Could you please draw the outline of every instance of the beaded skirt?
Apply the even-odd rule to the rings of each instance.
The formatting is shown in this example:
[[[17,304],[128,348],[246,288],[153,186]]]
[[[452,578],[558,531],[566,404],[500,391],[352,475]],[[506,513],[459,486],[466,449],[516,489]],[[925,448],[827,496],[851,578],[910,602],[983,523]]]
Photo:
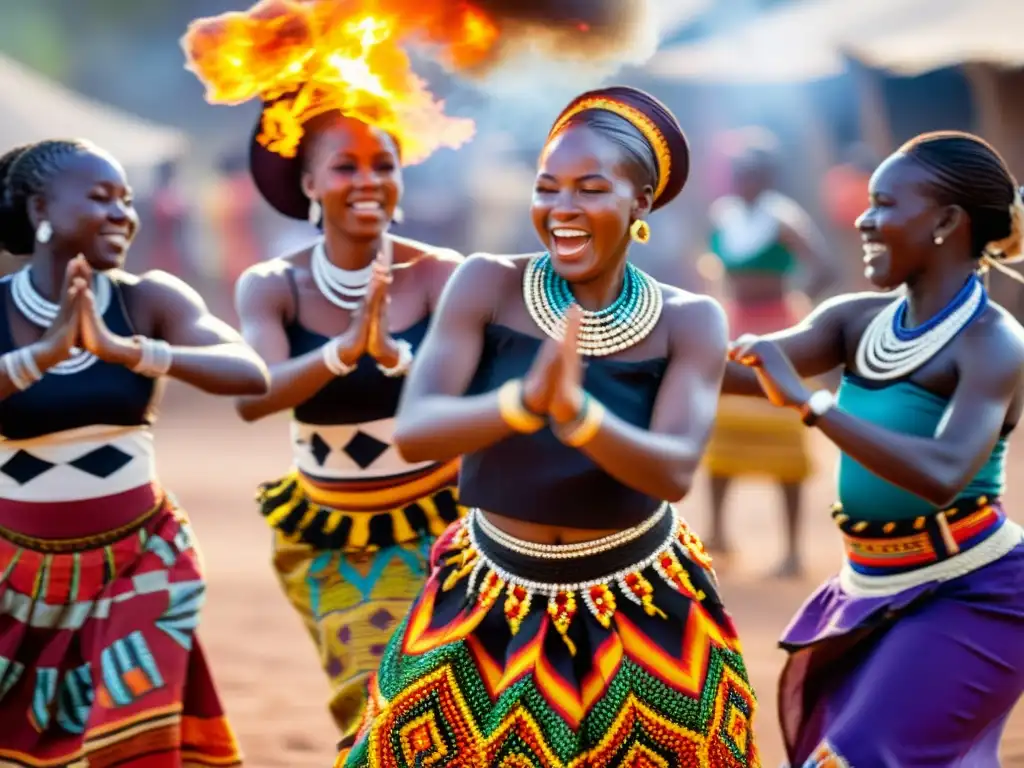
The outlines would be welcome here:
[[[736,630],[718,595],[710,560],[701,543],[667,504],[643,524],[601,540],[574,545],[536,545],[504,535],[476,511],[451,526],[431,552],[431,575],[408,616],[394,635],[371,682],[370,700],[355,746],[338,756],[335,766],[404,768],[408,766],[523,768],[672,765],[705,768],[747,768],[760,765],[752,727],[755,705]]]

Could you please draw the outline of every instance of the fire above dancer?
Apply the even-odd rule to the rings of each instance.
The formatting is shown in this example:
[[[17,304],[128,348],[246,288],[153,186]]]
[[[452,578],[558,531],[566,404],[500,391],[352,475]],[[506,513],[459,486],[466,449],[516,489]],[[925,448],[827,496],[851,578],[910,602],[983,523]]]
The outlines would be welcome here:
[[[247,10],[193,21],[182,40],[188,68],[206,85],[209,103],[235,105],[257,98],[274,103],[264,111],[260,144],[285,157],[295,157],[302,135],[302,126],[317,115],[335,110],[385,130],[397,139],[406,165],[420,162],[441,147],[457,149],[473,137],[472,120],[448,116],[413,69],[406,47],[418,46],[458,75],[479,79],[525,56],[582,61],[596,78],[623,65],[643,62],[657,47],[649,0],[483,0],[454,3],[444,0],[366,0],[357,4],[328,0],[263,0]]]

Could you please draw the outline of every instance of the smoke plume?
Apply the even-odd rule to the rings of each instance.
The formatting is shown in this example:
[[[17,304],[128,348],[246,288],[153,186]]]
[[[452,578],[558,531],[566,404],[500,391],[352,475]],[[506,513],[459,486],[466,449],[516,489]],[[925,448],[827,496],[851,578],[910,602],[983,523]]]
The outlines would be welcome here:
[[[551,64],[587,65],[593,77],[613,72],[626,65],[642,64],[654,54],[658,40],[655,17],[649,0],[473,0],[472,5],[489,17],[498,29],[497,43],[487,58],[461,73],[476,78],[491,75],[509,75],[504,67],[534,63],[545,66],[549,77],[553,79],[564,73],[550,71]]]

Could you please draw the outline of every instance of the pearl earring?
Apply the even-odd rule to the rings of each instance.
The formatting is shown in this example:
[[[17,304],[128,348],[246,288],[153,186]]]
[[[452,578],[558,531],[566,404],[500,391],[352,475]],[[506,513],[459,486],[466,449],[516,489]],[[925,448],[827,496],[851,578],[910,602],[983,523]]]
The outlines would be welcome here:
[[[314,200],[311,200],[309,209],[308,218],[309,222],[314,226],[318,226],[320,224],[322,216],[322,208],[318,201]]]
[[[46,219],[39,224],[36,230],[36,239],[39,243],[44,244],[49,242],[52,236],[53,232],[51,224]]]
[[[944,238],[940,235],[936,235],[933,241],[936,246],[941,246],[944,242]]]

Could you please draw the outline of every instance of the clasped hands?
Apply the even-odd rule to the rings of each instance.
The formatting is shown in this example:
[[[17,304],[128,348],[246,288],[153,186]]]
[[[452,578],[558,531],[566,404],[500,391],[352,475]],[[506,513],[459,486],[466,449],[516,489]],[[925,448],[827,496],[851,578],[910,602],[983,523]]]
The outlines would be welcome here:
[[[577,341],[581,325],[582,311],[578,305],[573,305],[567,312],[564,331],[561,338],[549,338],[544,341],[523,381],[522,388],[522,406],[533,415],[549,419],[555,427],[570,425],[579,419],[586,403],[586,395],[582,386],[583,366],[577,347]]]
[[[130,368],[138,364],[141,357],[141,347],[138,340],[117,335],[110,331],[101,316],[93,289],[93,271],[83,255],[79,255],[68,263],[60,296],[59,309],[56,317],[39,342],[42,357],[48,368],[70,358],[76,348],[81,348],[103,361],[126,366]]]
[[[382,368],[391,369],[401,362],[401,350],[398,343],[390,334],[388,312],[390,304],[388,289],[392,282],[390,248],[384,248],[373,264],[371,277],[364,300],[354,312],[349,326],[335,341],[339,360],[345,367],[354,367],[364,355],[370,355]]]

